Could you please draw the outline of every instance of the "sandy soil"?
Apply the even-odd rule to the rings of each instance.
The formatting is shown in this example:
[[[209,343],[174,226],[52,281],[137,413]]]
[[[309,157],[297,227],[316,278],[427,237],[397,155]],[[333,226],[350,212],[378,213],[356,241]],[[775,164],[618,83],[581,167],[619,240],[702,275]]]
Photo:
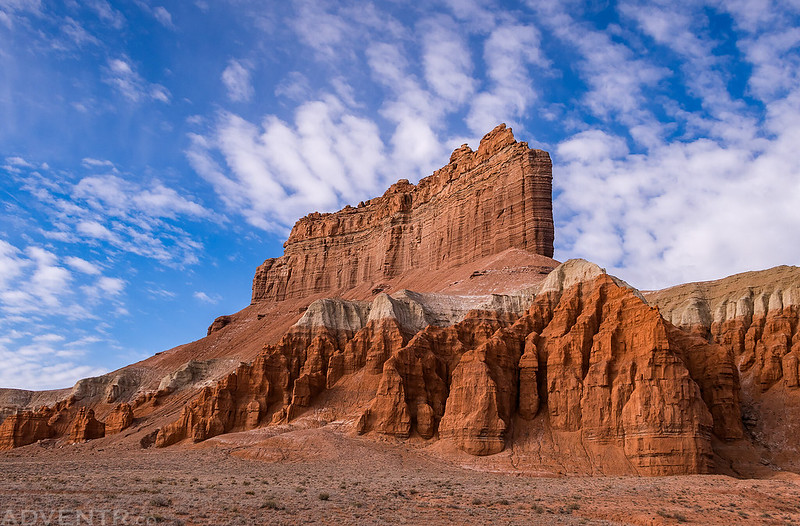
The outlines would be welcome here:
[[[68,446],[40,443],[0,455],[0,524],[121,524],[430,524],[727,524],[800,524],[800,481],[796,475],[778,472],[771,479],[743,480],[719,475],[652,478],[620,477],[534,477],[517,474],[480,472],[438,459],[413,448],[320,430],[325,436],[305,436],[317,446],[322,439],[329,449],[293,447],[287,449],[271,444],[282,454],[254,456],[258,448],[225,445],[225,441],[197,446],[133,451],[115,447],[97,447],[91,443]]]

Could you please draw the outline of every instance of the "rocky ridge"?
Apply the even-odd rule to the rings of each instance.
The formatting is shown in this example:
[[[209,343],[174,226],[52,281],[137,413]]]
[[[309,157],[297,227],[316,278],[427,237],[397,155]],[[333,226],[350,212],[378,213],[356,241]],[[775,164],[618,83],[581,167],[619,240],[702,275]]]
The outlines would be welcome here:
[[[527,447],[519,432],[542,424],[585,449],[588,463],[601,472],[655,475],[709,472],[713,467],[712,435],[723,440],[741,439],[738,379],[730,352],[695,335],[684,333],[667,322],[632,289],[591,263],[575,259],[556,268],[540,286],[529,289],[519,296],[475,298],[468,302],[435,300],[407,292],[393,296],[381,295],[370,304],[332,300],[317,301],[277,345],[267,347],[254,363],[244,365],[184,408],[178,420],[159,431],[156,446],[167,446],[183,440],[202,441],[219,434],[288,422],[303,414],[325,392],[337,393],[342,412],[360,415],[355,422],[355,432],[446,441],[473,455],[492,455],[510,446]],[[349,392],[355,385],[359,390],[373,389],[369,404],[347,402],[364,398]],[[435,308],[450,304],[466,305],[461,312],[437,312]]]

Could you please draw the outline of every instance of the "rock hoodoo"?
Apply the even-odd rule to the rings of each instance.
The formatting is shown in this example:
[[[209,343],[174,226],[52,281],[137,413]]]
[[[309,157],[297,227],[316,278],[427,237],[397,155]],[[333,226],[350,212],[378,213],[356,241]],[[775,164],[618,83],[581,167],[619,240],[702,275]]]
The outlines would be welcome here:
[[[253,283],[252,302],[273,301],[300,297],[327,291],[334,294],[362,283],[378,283],[412,269],[436,269],[452,267],[512,248],[518,248],[549,257],[553,256],[552,177],[550,157],[547,152],[531,149],[523,142],[516,142],[510,129],[500,125],[484,137],[476,152],[465,145],[453,152],[449,164],[414,185],[404,179],[391,186],[384,195],[332,214],[313,213],[296,222],[286,243],[284,256],[267,260],[258,268]]]
[[[104,430],[106,435],[110,435],[119,433],[131,426],[134,420],[134,415],[132,407],[127,403],[121,403],[115,407],[113,411],[106,418]]]
[[[105,435],[105,424],[97,420],[92,409],[81,408],[70,429],[70,442],[80,442],[100,438]]]
[[[712,435],[724,440],[741,438],[739,387],[731,352],[696,335],[684,333],[667,322],[632,289],[586,261],[570,261],[555,270],[544,283],[513,298],[490,297],[467,312],[453,313],[448,321],[433,323],[435,310],[447,304],[442,298],[405,293],[378,297],[370,304],[332,300],[318,301],[276,346],[268,346],[256,361],[239,369],[184,408],[179,420],[159,431],[156,446],[166,446],[188,438],[197,442],[222,433],[290,421],[304,412],[324,391],[347,390],[348,379],[358,377],[361,386],[377,384],[370,404],[363,409],[356,427],[359,433],[373,432],[406,439],[415,433],[425,439],[441,438],[476,456],[500,452],[509,444],[524,448],[514,434],[535,425],[547,425],[561,440],[578,444],[585,452],[587,462],[601,472],[657,475],[709,472],[712,468]],[[506,309],[486,309],[490,305],[508,305]]]
[[[800,365],[800,267],[782,266],[763,271],[743,273],[715,281],[685,284],[658,291],[646,293],[647,300],[658,305],[664,317],[690,332],[727,349],[734,358],[741,379],[744,423],[747,430],[757,443],[766,447],[774,461],[799,467],[796,459],[800,449],[796,438],[800,432],[800,388],[798,363]]]

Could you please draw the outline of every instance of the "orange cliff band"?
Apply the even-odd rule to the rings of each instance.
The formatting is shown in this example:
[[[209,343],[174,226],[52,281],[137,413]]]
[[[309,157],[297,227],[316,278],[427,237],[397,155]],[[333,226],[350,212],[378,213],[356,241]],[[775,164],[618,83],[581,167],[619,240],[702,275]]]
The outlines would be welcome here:
[[[349,289],[360,283],[377,283],[411,270],[448,268],[460,265],[513,248],[548,257],[553,256],[552,169],[549,154],[541,150],[530,149],[525,142],[516,142],[510,128],[500,125],[484,137],[476,152],[465,145],[453,152],[449,164],[414,185],[403,179],[390,187],[382,196],[332,214],[313,213],[299,220],[291,231],[282,257],[266,260],[257,270],[253,283],[252,302],[276,301],[323,292],[335,292]]]

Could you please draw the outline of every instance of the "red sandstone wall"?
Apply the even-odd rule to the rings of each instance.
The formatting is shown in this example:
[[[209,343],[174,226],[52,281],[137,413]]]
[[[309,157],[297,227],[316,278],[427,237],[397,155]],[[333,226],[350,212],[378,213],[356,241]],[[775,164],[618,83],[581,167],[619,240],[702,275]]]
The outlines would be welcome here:
[[[510,129],[501,124],[482,139],[477,152],[465,145],[454,151],[449,164],[415,185],[403,180],[391,186],[382,196],[332,214],[311,213],[296,223],[286,243],[284,256],[267,260],[257,269],[253,284],[252,301],[277,301],[327,291],[345,290],[362,283],[377,283],[412,269],[440,269],[463,264],[511,248],[523,249],[549,257],[553,256],[552,179],[551,161],[547,152],[531,149],[523,142],[516,142]]]

